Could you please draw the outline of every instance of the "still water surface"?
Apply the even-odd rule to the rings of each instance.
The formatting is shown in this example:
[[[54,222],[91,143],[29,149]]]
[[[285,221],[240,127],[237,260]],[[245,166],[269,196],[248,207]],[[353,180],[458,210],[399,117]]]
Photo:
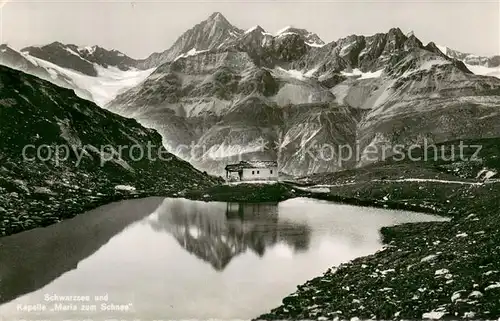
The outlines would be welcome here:
[[[276,204],[245,204],[191,201],[180,199],[147,198],[110,204],[47,228],[33,230],[0,239],[0,314],[5,320],[34,319],[67,320],[104,320],[112,318],[121,320],[214,319],[231,320],[255,317],[279,305],[282,298],[294,291],[297,285],[322,274],[329,268],[358,257],[373,253],[381,248],[379,229],[384,226],[410,222],[443,220],[437,217],[418,213],[357,207],[306,199],[295,199]]]

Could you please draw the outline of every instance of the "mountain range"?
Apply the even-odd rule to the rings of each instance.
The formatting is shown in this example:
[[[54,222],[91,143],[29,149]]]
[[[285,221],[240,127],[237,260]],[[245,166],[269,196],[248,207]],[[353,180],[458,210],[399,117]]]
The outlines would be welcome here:
[[[138,66],[137,61],[116,50],[107,50],[98,46],[86,47],[80,47],[71,44],[66,45],[59,42],[55,42],[48,45],[37,47],[33,46],[22,49],[21,52],[40,59],[46,60],[59,66],[77,71],[90,76],[98,77],[98,72],[94,66],[95,63],[103,67],[113,66],[125,71]]]
[[[431,143],[463,138],[495,137],[499,135],[500,80],[499,57],[480,57],[456,51],[433,43],[424,44],[413,34],[404,34],[398,27],[369,36],[351,35],[326,44],[314,33],[295,27],[286,27],[274,35],[257,26],[245,30],[235,27],[220,13],[216,13],[187,31],[168,50],[152,54],[144,60],[135,60],[118,51],[56,43],[40,47],[30,47],[17,51],[3,45],[0,51],[1,63],[75,90],[78,95],[122,116],[135,119],[143,125],[159,132],[167,149],[199,168],[218,174],[227,163],[242,159],[279,159],[281,171],[295,176],[362,166],[368,162],[367,148],[375,146],[388,148],[396,144],[409,145],[427,140]],[[361,150],[360,159],[347,159],[337,151],[343,146]],[[319,157],[329,145],[331,157]]]
[[[79,47],[75,45],[65,45],[57,41],[48,45],[38,47],[32,46],[20,50],[16,50],[4,44],[0,46],[0,64],[35,76],[53,83],[61,87],[71,89],[81,98],[90,100],[101,106],[112,100],[119,93],[138,84],[154,70],[143,70],[138,68],[140,62],[133,59],[116,50],[107,50],[98,46],[84,47]]]

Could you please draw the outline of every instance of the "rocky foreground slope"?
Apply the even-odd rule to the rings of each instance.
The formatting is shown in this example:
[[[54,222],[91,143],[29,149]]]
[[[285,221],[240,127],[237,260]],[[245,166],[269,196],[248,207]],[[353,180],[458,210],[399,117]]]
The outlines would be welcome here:
[[[370,163],[368,148],[378,147],[377,160],[383,157],[382,150],[388,149],[386,154],[391,155],[391,147],[400,144],[406,147],[412,144],[442,142],[458,138],[495,137],[499,135],[500,79],[473,74],[462,61],[446,55],[434,43],[424,44],[414,35],[405,35],[397,28],[370,36],[351,35],[325,45],[317,36],[302,29],[288,28],[273,36],[258,26],[243,32],[233,26],[218,13],[185,33],[159,60],[162,64],[139,85],[121,94],[106,106],[111,111],[136,119],[144,125],[159,130],[169,151],[212,173],[220,173],[225,164],[236,159],[278,159],[282,171],[295,176],[339,170]],[[359,158],[342,155],[341,146],[360,152]]]
[[[161,144],[161,137],[154,131],[143,127],[134,120],[123,118],[100,108],[93,103],[79,98],[72,91],[58,87],[44,80],[4,67],[0,67],[0,167],[0,236],[6,235],[36,227],[48,225],[73,216],[89,208],[117,199],[153,194],[160,195],[174,195],[179,192],[201,186],[210,186],[214,180],[166,151]],[[141,158],[141,149],[144,154]]]

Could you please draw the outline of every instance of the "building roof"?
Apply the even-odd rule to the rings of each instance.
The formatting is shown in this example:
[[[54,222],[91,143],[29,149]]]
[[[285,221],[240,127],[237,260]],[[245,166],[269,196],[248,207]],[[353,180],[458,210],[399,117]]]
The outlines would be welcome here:
[[[234,164],[230,164],[225,167],[226,172],[227,171],[234,172],[238,172],[244,169],[261,168],[271,168],[279,166],[277,165],[279,164],[275,161],[240,161],[240,163]]]

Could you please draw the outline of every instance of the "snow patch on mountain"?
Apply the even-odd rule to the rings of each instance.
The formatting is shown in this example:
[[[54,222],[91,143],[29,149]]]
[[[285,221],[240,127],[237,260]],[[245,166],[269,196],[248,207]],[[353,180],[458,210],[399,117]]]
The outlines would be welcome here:
[[[283,28],[276,32],[276,36],[278,36],[284,33],[291,28],[293,27],[291,26],[287,26]]]
[[[322,47],[326,45],[324,44],[312,43],[306,42],[305,43],[305,44],[311,47],[321,48]]]
[[[307,82],[298,82],[296,83],[288,83],[281,87],[277,94],[273,98],[274,102],[279,106],[284,106],[302,104],[309,104],[314,103],[329,102],[333,100],[334,98],[331,92],[323,89],[319,87],[314,87]]]
[[[428,61],[422,62],[418,69],[410,69],[403,73],[402,77],[407,77],[415,73],[423,71],[428,71],[437,66],[449,65],[453,63],[452,62],[443,58],[441,59],[433,59]]]
[[[82,59],[83,59],[80,55],[71,49],[66,47],[63,49],[71,54],[76,56]]]
[[[490,76],[500,78],[500,67],[497,62],[498,56],[489,57],[476,55],[469,53],[464,53],[459,51],[453,50],[445,46],[437,45],[438,49],[446,55],[451,58],[457,59],[463,62],[470,71],[477,75]]]
[[[255,26],[254,26],[245,31],[244,34],[248,34],[255,30],[259,28],[259,26],[257,25]]]
[[[209,50],[201,50],[199,52],[196,48],[192,48],[192,49],[185,53],[180,55],[176,58],[173,60],[175,61],[179,60],[178,59],[190,57],[191,56],[195,56],[201,53],[207,52]]]
[[[91,56],[96,50],[97,46],[93,45],[95,46],[91,46],[79,47],[78,49],[80,52],[85,51],[87,51]]]
[[[446,55],[447,55],[448,48],[446,46],[440,45],[436,45],[441,52]]]
[[[348,55],[351,48],[354,44],[355,43],[351,43],[347,44],[344,48],[343,46],[339,54],[340,56],[344,56]]]
[[[377,78],[381,77],[382,73],[384,69],[383,68],[372,72],[363,72],[357,68],[356,68],[349,72],[342,71],[341,74],[347,77],[360,77],[357,79],[364,79]]]
[[[273,76],[280,78],[293,78],[304,81],[305,80],[314,76],[312,75],[317,71],[317,67],[316,69],[312,69],[306,72],[294,69],[286,70],[280,67],[277,67],[277,68],[273,70]]]
[[[291,32],[285,32],[283,33],[282,33],[276,36],[278,38],[284,37],[289,35],[293,35],[297,33]]]

